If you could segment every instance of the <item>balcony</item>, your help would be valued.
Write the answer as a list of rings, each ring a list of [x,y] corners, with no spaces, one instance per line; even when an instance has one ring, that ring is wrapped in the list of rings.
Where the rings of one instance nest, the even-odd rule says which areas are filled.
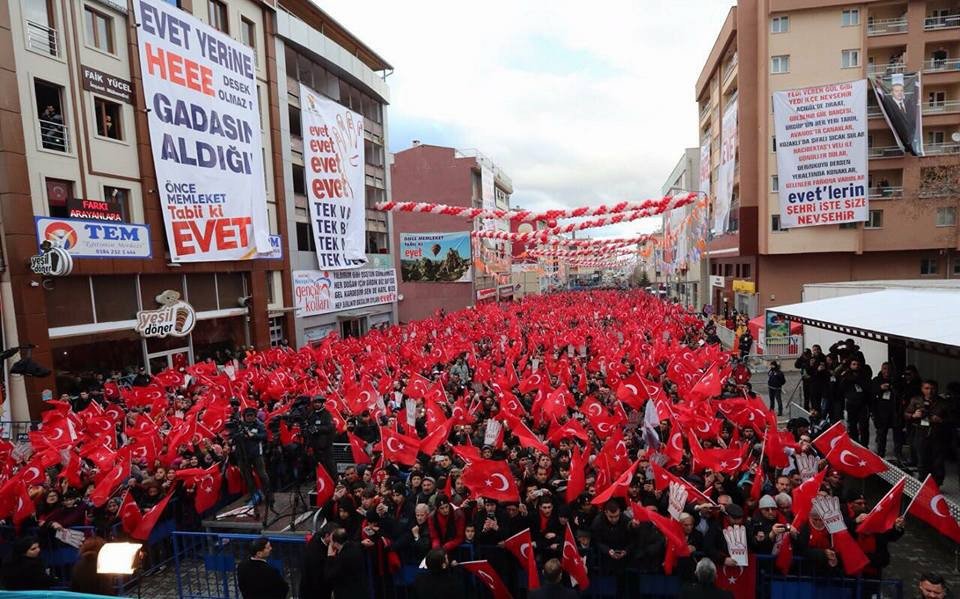
[[[70,151],[69,140],[69,131],[66,125],[60,122],[44,120],[38,120],[40,132],[41,142],[44,149],[67,153]]]
[[[899,146],[882,146],[878,147],[868,147],[868,158],[890,158],[903,156],[903,152]]]
[[[960,27],[960,13],[956,14],[930,17],[925,18],[924,23],[924,31],[930,31]]]
[[[925,156],[960,154],[960,142],[945,142],[943,143],[930,143],[924,144],[923,148]]]
[[[935,114],[960,112],[960,100],[947,100],[943,101],[937,101],[924,104],[922,108],[923,114]]]
[[[898,199],[903,197],[903,186],[878,186],[869,189],[868,196],[869,200],[879,200]]]
[[[49,27],[32,21],[26,20],[26,45],[31,50],[59,58],[60,54],[57,31]]]
[[[870,105],[868,104],[867,108],[867,112],[868,118],[874,118],[881,117],[882,113],[881,108],[877,105]]]
[[[699,113],[699,120],[702,121],[706,116],[710,114],[711,110],[711,106],[709,102],[708,104],[701,108],[700,112]]]
[[[960,71],[960,59],[955,58],[951,59],[943,58],[930,58],[923,61],[923,72],[937,72]]]
[[[878,64],[869,64],[867,70],[868,75],[887,75],[897,73],[903,73],[905,69],[905,62],[892,62],[894,63]]]
[[[867,33],[868,36],[873,36],[905,33],[907,30],[907,20],[904,16],[899,18],[881,19],[874,19],[868,24]]]
[[[735,70],[738,64],[738,58],[736,54],[734,54],[731,60],[724,66],[721,80],[725,82],[730,74]]]

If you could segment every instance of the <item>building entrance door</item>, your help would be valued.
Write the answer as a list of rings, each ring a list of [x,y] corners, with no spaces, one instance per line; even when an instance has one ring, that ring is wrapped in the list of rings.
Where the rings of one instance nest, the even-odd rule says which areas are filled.
[[[190,347],[184,347],[151,354],[147,355],[147,366],[149,374],[154,375],[168,368],[179,367],[190,363]]]

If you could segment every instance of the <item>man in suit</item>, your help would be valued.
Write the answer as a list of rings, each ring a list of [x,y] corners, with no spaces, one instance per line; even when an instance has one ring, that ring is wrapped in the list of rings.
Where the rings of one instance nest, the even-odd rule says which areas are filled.
[[[325,582],[332,591],[335,598],[368,597],[365,572],[366,568],[363,552],[359,543],[351,540],[348,532],[344,528],[338,527],[332,533],[324,566],[324,572]]]
[[[727,590],[718,589],[715,585],[716,577],[717,573],[715,564],[708,558],[703,558],[696,564],[695,573],[697,581],[693,583],[684,584],[680,595],[681,599],[733,599],[733,595]]]
[[[326,582],[324,572],[325,561],[327,557],[332,535],[337,525],[328,521],[311,539],[307,544],[305,549],[299,589],[299,596],[320,599],[331,599],[331,589]]]
[[[237,579],[240,592],[244,599],[284,599],[288,596],[289,586],[280,573],[266,562],[272,550],[271,542],[265,537],[261,537],[251,542],[251,558],[240,563],[237,569]]]
[[[914,138],[917,122],[917,98],[905,93],[902,74],[894,74],[892,78],[890,93],[886,95],[878,83],[879,98],[883,106],[884,111],[895,134],[906,151],[917,156],[917,150],[914,146]]]
[[[559,560],[554,558],[546,561],[543,567],[543,578],[541,587],[528,593],[528,599],[578,599],[578,593],[572,588],[564,586],[561,582],[563,572],[561,564]]]

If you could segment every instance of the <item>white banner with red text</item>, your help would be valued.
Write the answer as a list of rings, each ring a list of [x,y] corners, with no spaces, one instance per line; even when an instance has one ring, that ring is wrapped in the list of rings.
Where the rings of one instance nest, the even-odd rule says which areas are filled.
[[[355,269],[334,271],[301,270],[293,271],[293,291],[297,317],[304,317],[393,302],[397,300],[396,269]]]

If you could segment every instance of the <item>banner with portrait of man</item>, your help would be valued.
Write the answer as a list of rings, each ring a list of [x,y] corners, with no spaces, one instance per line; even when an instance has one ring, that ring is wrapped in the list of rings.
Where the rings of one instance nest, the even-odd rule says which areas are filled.
[[[923,156],[922,109],[922,101],[921,74],[917,73],[894,73],[870,78],[875,97],[887,123],[898,145],[902,151],[918,156]]]

